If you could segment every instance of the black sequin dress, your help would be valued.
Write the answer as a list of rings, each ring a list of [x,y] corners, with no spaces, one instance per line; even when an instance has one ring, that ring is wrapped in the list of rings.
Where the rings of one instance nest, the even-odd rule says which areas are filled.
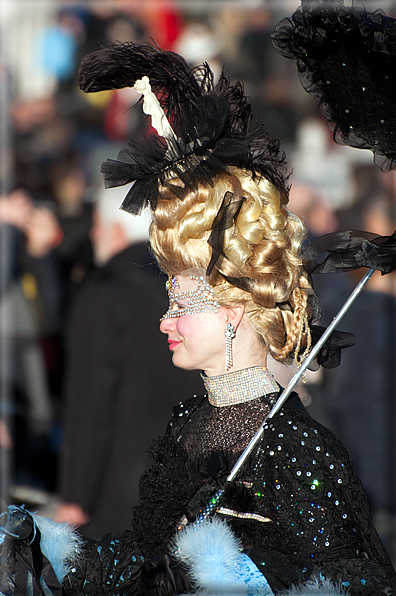
[[[273,417],[266,427],[260,442],[236,481],[226,491],[219,515],[226,518],[241,541],[246,552],[266,577],[275,593],[304,582],[314,575],[328,578],[354,595],[396,595],[396,575],[371,521],[366,497],[347,453],[333,434],[310,417],[296,394],[292,394],[280,412]],[[99,543],[87,542],[83,562],[65,579],[63,587],[66,594],[138,594],[140,589],[139,574],[144,559],[166,553],[181,518],[194,512],[200,501],[221,485],[227,473],[269,412],[277,395],[272,394],[246,402],[220,408],[212,406],[206,397],[196,397],[176,407],[165,436],[156,441],[150,453],[155,462],[140,480],[140,504],[135,508],[131,530],[120,536],[108,535]]]

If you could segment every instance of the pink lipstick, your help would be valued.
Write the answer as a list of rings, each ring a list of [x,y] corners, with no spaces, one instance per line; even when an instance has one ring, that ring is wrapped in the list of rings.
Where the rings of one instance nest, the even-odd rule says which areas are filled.
[[[181,341],[169,340],[168,339],[169,349],[170,350],[174,349],[173,348],[181,343]]]

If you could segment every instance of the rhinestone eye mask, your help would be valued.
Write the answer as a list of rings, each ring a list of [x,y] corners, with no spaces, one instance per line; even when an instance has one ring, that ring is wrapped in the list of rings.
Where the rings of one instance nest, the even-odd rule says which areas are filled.
[[[204,276],[198,275],[189,275],[189,279],[193,282],[194,289],[182,292],[177,292],[180,287],[176,276],[170,276],[166,284],[166,288],[168,292],[169,300],[169,307],[167,311],[160,320],[202,313],[210,311],[214,312],[218,312],[220,305],[216,297],[214,290],[206,280]],[[180,300],[188,300],[187,304],[180,304]]]

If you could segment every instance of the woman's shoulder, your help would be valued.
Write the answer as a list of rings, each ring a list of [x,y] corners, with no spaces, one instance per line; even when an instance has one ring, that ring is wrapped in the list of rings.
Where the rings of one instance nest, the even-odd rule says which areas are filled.
[[[287,459],[291,469],[294,463],[299,470],[300,463],[305,460],[316,466],[322,464],[333,474],[337,474],[341,484],[352,473],[353,466],[348,452],[333,432],[313,418],[302,403],[297,393],[292,393],[280,411],[272,418],[266,422],[257,453],[262,457],[266,454],[273,457],[277,454],[278,459]]]
[[[172,435],[178,432],[195,411],[206,401],[206,395],[196,395],[186,400],[181,402],[173,408],[172,412],[172,416],[167,428],[166,433],[168,435]]]
[[[308,410],[301,401],[297,393],[293,391],[281,409],[272,419],[268,421],[268,426],[272,426],[290,431],[289,435],[293,435],[303,442],[300,446],[304,446],[304,439],[306,439],[308,434],[315,442],[319,441],[328,444],[335,444],[344,449],[336,435],[328,428],[311,416]]]

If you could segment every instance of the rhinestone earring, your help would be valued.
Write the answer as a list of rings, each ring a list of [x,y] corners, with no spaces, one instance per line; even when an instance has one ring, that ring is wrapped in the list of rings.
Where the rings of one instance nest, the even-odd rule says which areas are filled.
[[[225,334],[225,367],[227,372],[232,366],[233,364],[232,341],[235,336],[235,328],[231,322],[228,322],[226,327]]]

